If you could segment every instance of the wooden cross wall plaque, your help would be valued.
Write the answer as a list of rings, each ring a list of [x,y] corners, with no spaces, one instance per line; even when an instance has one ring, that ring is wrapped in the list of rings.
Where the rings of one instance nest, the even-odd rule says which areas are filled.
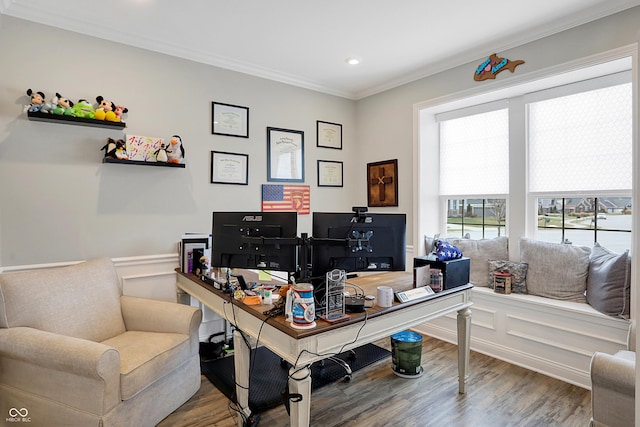
[[[368,207],[375,207],[398,206],[398,184],[397,159],[371,163],[367,163]]]

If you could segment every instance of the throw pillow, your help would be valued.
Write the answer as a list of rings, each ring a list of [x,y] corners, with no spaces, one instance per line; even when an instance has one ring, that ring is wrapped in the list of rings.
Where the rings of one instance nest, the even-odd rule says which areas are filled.
[[[527,292],[531,294],[551,298],[579,302],[586,302],[585,294],[589,263],[590,248],[563,244],[545,242],[524,238],[520,239],[520,252],[521,262],[528,264],[527,279]]]
[[[589,304],[602,313],[612,316],[628,319],[630,306],[630,260],[628,254],[628,250],[621,254],[614,253],[596,243],[591,252],[586,297]]]
[[[456,246],[452,244],[442,240],[438,240],[436,243],[436,250],[435,254],[438,261],[446,261],[454,259],[458,259],[463,256],[460,250]]]
[[[528,268],[528,264],[524,263],[520,263],[503,260],[488,260],[489,276],[488,287],[493,289],[494,285],[494,273],[497,271],[504,271],[511,274],[511,289],[513,293],[527,293],[526,277]]]
[[[433,236],[429,236],[425,235],[424,237],[425,247],[425,253],[428,255],[431,251],[434,246],[433,244],[434,242]],[[443,240],[449,243],[453,243],[454,239],[455,240],[459,238],[453,238],[447,237],[449,238],[439,239],[437,240]]]
[[[489,280],[487,264],[488,260],[504,259],[508,259],[508,237],[502,236],[491,239],[483,239],[479,240],[465,239],[455,239],[452,243],[458,247],[464,256],[470,258],[470,282],[477,286],[485,286]]]

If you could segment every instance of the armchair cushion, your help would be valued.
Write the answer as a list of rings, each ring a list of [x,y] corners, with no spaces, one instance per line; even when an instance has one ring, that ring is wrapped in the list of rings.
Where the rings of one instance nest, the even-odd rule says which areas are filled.
[[[125,328],[120,307],[120,281],[114,266],[110,259],[97,259],[66,267],[19,272],[0,275],[0,328],[24,326],[63,335],[99,342],[124,332]]]
[[[172,371],[190,358],[189,336],[184,334],[134,331],[128,331],[101,343],[114,348],[119,352],[121,361],[120,375],[121,400],[128,400],[162,377],[168,372]]]

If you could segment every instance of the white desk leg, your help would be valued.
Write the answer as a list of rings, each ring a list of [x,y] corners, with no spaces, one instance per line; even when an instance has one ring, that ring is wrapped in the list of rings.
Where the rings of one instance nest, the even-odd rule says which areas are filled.
[[[299,402],[290,402],[290,427],[308,427],[310,422],[310,409],[311,387],[311,372],[308,366],[296,369],[294,367],[290,368],[289,391],[290,394],[300,394],[303,399]]]
[[[235,330],[233,334],[234,342],[234,356],[236,387],[236,392],[238,407],[238,409],[244,412],[245,417],[250,417],[250,411],[248,407],[248,394],[250,362],[250,349],[247,345],[241,334],[238,330]],[[238,415],[237,420],[238,427],[244,427],[244,418]]]
[[[458,356],[459,384],[459,393],[463,394],[466,393],[466,386],[468,378],[469,365],[470,345],[471,310],[466,308],[458,311],[457,319]]]

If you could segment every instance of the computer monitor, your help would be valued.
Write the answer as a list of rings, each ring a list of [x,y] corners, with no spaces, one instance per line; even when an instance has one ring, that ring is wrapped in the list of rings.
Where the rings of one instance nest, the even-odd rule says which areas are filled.
[[[269,270],[289,272],[295,272],[297,268],[297,250],[298,246],[297,229],[297,212],[221,212],[215,211],[212,216],[212,243],[211,266],[218,267]]]
[[[313,216],[311,253],[312,277],[323,277],[329,270],[338,269],[348,272],[377,271],[404,271],[406,262],[406,214],[396,214],[366,213],[366,208],[354,208],[355,213],[329,213],[315,212]]]

